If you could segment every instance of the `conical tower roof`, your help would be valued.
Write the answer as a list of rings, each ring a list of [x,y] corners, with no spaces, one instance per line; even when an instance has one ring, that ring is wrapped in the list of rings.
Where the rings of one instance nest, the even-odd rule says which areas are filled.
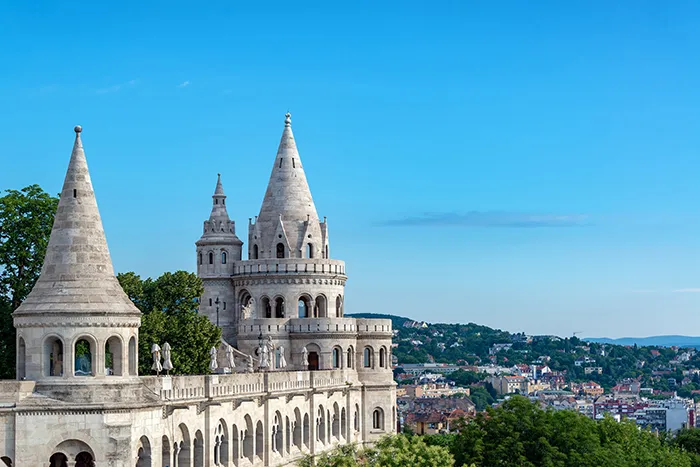
[[[40,277],[28,297],[14,313],[15,316],[38,314],[67,314],[123,315],[138,316],[140,312],[124,293],[115,276],[94,192],[80,135],[82,127],[75,126],[75,142],[62,190]]]
[[[318,216],[305,174],[291,126],[291,116],[288,112],[285,117],[285,124],[281,139],[259,215],[256,221],[259,225],[264,237],[276,231],[281,221],[287,233],[291,248],[297,248],[301,243],[301,236],[304,232],[306,223],[314,221],[318,223]],[[264,243],[268,243],[273,239],[265,238]]]

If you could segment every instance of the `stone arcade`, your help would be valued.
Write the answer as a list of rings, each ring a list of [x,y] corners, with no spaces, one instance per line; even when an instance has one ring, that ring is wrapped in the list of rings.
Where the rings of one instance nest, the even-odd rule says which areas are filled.
[[[236,236],[234,223],[229,217],[220,176],[213,197],[213,208],[196,245],[197,272],[206,284],[199,310],[222,328],[225,342],[211,354],[215,374],[195,376],[139,376],[137,361],[140,313],[125,295],[115,277],[83,149],[80,126],[75,128],[76,137],[40,278],[25,302],[13,313],[17,336],[17,381],[0,381],[0,466],[27,467],[135,466],[140,467],[273,466],[292,464],[304,454],[321,452],[339,444],[372,442],[396,427],[395,391],[391,368],[391,320],[344,318],[344,287],[347,277],[344,262],[331,258],[328,223],[319,219],[308,186],[287,113],[283,134],[259,215],[249,223],[247,260],[242,259],[243,242]]]

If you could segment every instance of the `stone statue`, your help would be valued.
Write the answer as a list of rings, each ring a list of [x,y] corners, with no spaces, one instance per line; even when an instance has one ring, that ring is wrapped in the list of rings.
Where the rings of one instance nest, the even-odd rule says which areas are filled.
[[[247,363],[246,372],[249,373],[253,373],[254,371],[253,357],[250,355],[248,355],[247,359]]]
[[[235,368],[235,364],[234,353],[233,349],[231,345],[227,345],[226,352],[228,367],[231,369]]]
[[[153,358],[153,363],[151,368],[158,374],[162,371],[163,368],[161,364],[161,347],[157,344],[153,344],[151,351]]]
[[[217,357],[217,351],[215,347],[212,347],[210,351],[210,363],[209,367],[212,372],[213,372],[218,368]]]
[[[268,345],[262,344],[259,350],[260,352],[260,359],[259,368],[263,369],[269,367],[269,350],[267,346]]]
[[[309,352],[308,351],[306,347],[303,347],[302,350],[302,367],[303,365],[304,369],[307,369],[309,364],[308,359]]]
[[[286,368],[287,364],[284,352],[284,346],[280,345],[278,348],[279,354],[279,368]]]
[[[272,339],[272,336],[268,335],[267,338],[266,344],[269,361],[269,367],[274,369],[275,365],[274,359],[275,353],[275,346]]]
[[[248,319],[252,317],[254,312],[254,302],[252,298],[250,298],[248,302],[245,306],[242,307],[241,312],[241,318],[244,319]]]
[[[173,366],[171,360],[171,347],[169,343],[165,342],[162,349],[164,362],[162,366],[163,370],[166,370],[167,374],[169,374],[169,371],[173,369]]]

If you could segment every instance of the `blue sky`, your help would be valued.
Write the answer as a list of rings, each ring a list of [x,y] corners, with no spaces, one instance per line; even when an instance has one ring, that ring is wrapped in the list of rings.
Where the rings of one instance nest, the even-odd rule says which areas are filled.
[[[246,238],[247,219],[258,213],[287,111],[292,111],[294,131],[319,213],[329,219],[332,255],[348,262],[346,311],[392,313],[430,321],[474,322],[513,331],[617,337],[671,333],[700,335],[700,39],[697,32],[700,10],[698,2],[270,2],[246,6],[241,2],[170,2],[119,3],[7,2],[0,9],[0,140],[3,144],[0,188],[20,188],[33,182],[57,194],[68,162],[75,124],[83,125],[83,139],[116,270],[155,276],[165,271],[194,268],[194,243],[209,212],[217,172],[221,171],[231,216],[237,221],[239,237]]]

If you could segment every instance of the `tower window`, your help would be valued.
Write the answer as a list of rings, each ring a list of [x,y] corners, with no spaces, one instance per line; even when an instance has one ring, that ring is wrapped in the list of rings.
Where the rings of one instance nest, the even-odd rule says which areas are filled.
[[[209,254],[209,264],[213,264],[214,260],[213,262],[213,254],[211,251]]]
[[[279,258],[285,258],[285,249],[284,244],[280,243],[278,243],[276,247],[276,257]]]
[[[223,264],[227,264],[227,254],[226,252],[222,252],[221,257],[221,263]]]
[[[226,310],[226,303],[224,300],[223,305],[223,310]]]
[[[76,198],[77,198],[77,189],[73,189],[73,197]]]
[[[281,169],[283,161],[283,160],[284,159],[280,158],[279,166]]]
[[[257,244],[253,246],[253,259],[258,259],[259,255],[259,248]]]
[[[215,199],[215,204],[219,205],[218,204],[218,199]]]
[[[199,265],[202,265],[203,264],[203,260],[202,253],[199,253],[198,257]]]
[[[295,160],[293,157],[292,160],[293,168],[295,168]]]
[[[211,297],[209,300],[209,306],[213,306],[213,301]]]
[[[306,246],[306,257],[309,258],[313,258],[314,251],[313,250],[313,245],[310,243],[309,242]]]

